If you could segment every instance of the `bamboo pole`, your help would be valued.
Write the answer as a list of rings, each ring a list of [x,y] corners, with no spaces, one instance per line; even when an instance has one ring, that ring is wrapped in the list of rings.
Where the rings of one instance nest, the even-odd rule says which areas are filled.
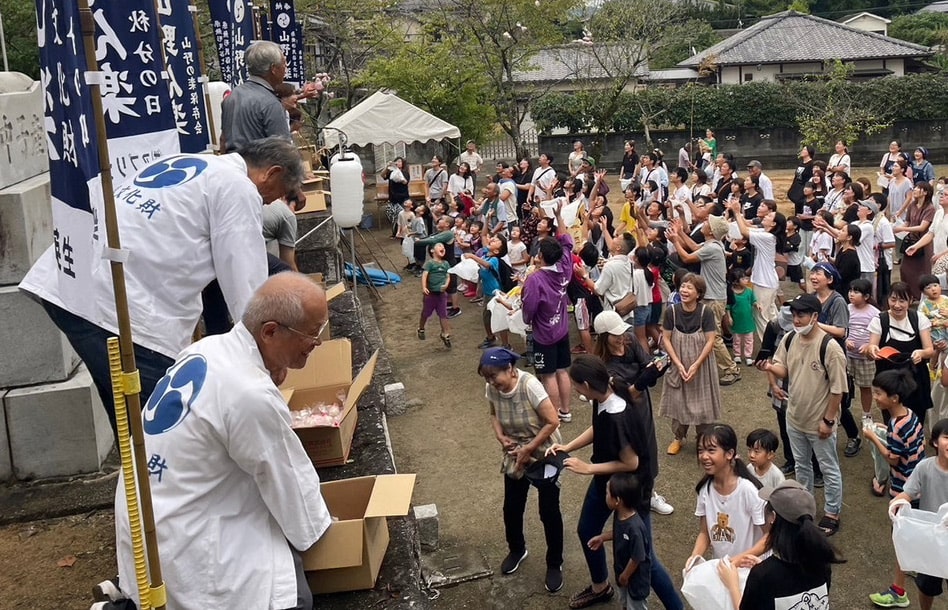
[[[116,308],[127,409],[131,412],[130,420],[135,462],[138,474],[139,494],[150,576],[150,591],[140,592],[140,596],[149,595],[152,609],[165,610],[165,592],[160,563],[144,442],[140,395],[141,386],[134,353],[123,262],[114,259],[110,262]],[[101,174],[107,242],[110,251],[116,252],[121,250],[106,129],[99,84],[89,84],[98,143],[98,156]],[[88,0],[78,0],[79,10],[87,69],[91,72],[99,71],[95,53],[95,26]]]

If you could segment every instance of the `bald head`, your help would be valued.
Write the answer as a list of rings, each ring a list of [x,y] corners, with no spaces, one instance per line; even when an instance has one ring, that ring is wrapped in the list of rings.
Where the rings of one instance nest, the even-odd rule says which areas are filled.
[[[328,307],[324,290],[310,278],[303,274],[292,272],[284,272],[271,277],[259,287],[251,299],[242,318],[243,325],[252,333],[256,334],[266,321],[275,321],[281,324],[296,328],[304,326],[309,316],[316,314],[319,323],[326,318]]]

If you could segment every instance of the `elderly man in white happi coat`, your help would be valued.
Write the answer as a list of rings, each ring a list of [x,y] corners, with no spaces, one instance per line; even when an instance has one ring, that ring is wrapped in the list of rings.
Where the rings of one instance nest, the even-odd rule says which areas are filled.
[[[268,610],[312,608],[313,597],[304,578],[299,553],[311,547],[330,525],[331,518],[321,494],[319,477],[291,426],[289,410],[278,389],[289,368],[303,368],[329,316],[325,292],[304,275],[288,272],[271,277],[254,293],[241,320],[229,333],[206,338],[185,349],[157,386],[143,412],[146,451],[162,568],[167,590],[169,610],[251,609]],[[136,604],[135,579],[124,488],[120,479],[116,495],[116,528],[120,583]]]

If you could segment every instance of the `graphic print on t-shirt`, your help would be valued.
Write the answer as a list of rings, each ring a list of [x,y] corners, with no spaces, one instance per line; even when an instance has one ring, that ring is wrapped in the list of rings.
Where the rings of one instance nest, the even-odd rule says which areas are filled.
[[[779,597],[774,599],[774,610],[829,610],[829,602],[827,586],[823,584],[810,590],[784,597]]]
[[[718,514],[716,526],[715,524],[711,529],[711,542],[724,542],[733,543],[735,539],[735,530],[729,526],[730,519],[728,514],[722,512]]]

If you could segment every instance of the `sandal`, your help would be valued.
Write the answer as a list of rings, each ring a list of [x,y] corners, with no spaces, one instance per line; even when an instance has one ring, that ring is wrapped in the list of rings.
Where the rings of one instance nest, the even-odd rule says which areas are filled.
[[[445,346],[445,347],[450,348],[451,348],[451,344],[450,335],[446,335],[442,333],[440,336],[440,338]]]
[[[818,525],[818,526],[827,537],[833,536],[839,529],[840,525],[838,517],[834,518],[827,515],[824,515]]]
[[[873,477],[871,485],[871,492],[874,496],[879,497],[884,497],[885,493],[886,486],[878,483],[877,478]]]

